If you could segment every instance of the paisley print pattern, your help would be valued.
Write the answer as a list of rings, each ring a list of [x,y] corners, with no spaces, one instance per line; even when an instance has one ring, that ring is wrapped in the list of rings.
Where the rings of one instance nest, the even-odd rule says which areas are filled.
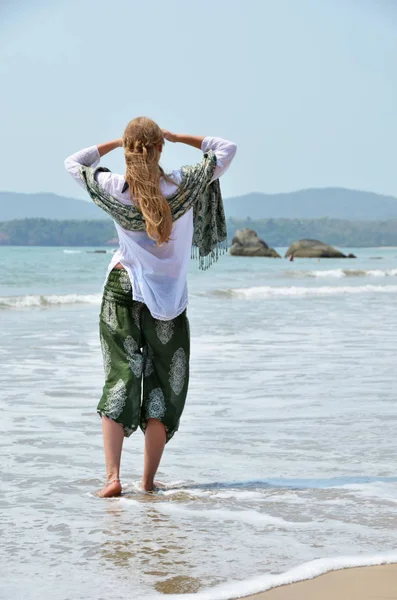
[[[111,334],[114,335],[116,332],[118,324],[115,304],[106,299],[103,302],[101,314],[103,320],[106,324]]]
[[[122,379],[119,379],[117,383],[109,390],[107,398],[105,413],[109,418],[113,419],[117,419],[121,414],[124,408],[127,398],[126,387]]]
[[[109,291],[108,291],[104,293],[104,299],[110,302],[115,302],[115,296],[113,292]]]
[[[190,341],[187,316],[185,312],[171,321],[162,321],[154,319],[145,305],[134,301],[131,293],[123,289],[120,282],[121,272],[114,269],[109,275],[105,288],[100,320],[100,338],[106,379],[102,395],[97,408],[99,414],[113,419],[123,426],[125,437],[130,436],[139,426],[144,432],[149,418],[159,419],[165,425],[167,442],[171,439],[178,427],[185,403],[187,391]],[[140,330],[135,326],[139,314]],[[113,293],[115,299],[109,300]]]
[[[124,341],[124,348],[128,356],[130,356],[134,354],[138,349],[138,345],[137,343],[132,336],[127,336]]]
[[[153,374],[154,370],[154,365],[153,361],[154,357],[153,349],[147,344],[146,348],[145,357],[145,366],[144,377],[147,378],[151,376]]]
[[[141,378],[143,367],[143,357],[139,350],[138,345],[132,336],[127,336],[124,342],[124,348],[126,353],[126,357],[129,364],[131,370],[137,378]]]
[[[176,395],[180,394],[184,386],[186,375],[187,360],[185,351],[183,348],[179,348],[174,354],[172,358],[170,371],[169,382],[172,390]]]
[[[106,378],[109,376],[111,369],[111,356],[109,348],[109,346],[103,336],[104,335],[100,335],[101,346],[103,359],[104,370]]]
[[[156,320],[156,326],[155,324],[156,332],[157,336],[163,345],[167,344],[171,339],[173,335],[175,326],[173,320],[164,321]]]
[[[132,287],[130,279],[128,274],[126,270],[122,269],[120,269],[121,273],[120,274],[120,283],[121,287],[125,293],[131,293],[132,291]]]
[[[131,310],[133,321],[136,326],[140,331],[141,328],[141,316],[144,305],[143,303],[135,301],[132,306]]]
[[[146,419],[155,418],[161,420],[165,415],[166,411],[166,407],[164,399],[164,395],[161,388],[156,388],[150,392],[149,399],[146,405]]]

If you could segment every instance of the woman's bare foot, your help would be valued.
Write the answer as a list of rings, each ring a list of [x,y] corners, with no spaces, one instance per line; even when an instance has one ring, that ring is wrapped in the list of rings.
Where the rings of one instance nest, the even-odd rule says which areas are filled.
[[[162,490],[166,489],[166,485],[164,483],[157,481],[155,481],[154,484],[154,490]]]
[[[107,498],[120,496],[122,491],[122,487],[119,479],[115,479],[105,484],[105,485],[102,489],[97,491],[96,495],[101,498]]]
[[[154,493],[160,490],[161,490],[165,489],[165,485],[162,483],[157,481],[151,482],[146,482],[142,481],[141,486],[141,490],[148,493]]]

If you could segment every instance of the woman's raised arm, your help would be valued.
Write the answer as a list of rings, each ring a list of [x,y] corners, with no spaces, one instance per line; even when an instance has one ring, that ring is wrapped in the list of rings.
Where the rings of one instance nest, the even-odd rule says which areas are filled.
[[[196,136],[185,134],[175,134],[163,129],[164,139],[173,143],[183,143],[202,150],[204,153],[211,149],[215,153],[217,160],[217,164],[214,175],[213,180],[217,179],[226,172],[235,156],[237,149],[237,145],[230,141],[217,137],[208,137]]]

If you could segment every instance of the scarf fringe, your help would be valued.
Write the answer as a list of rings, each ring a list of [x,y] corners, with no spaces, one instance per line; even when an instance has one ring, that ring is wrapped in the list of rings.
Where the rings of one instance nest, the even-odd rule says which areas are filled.
[[[199,262],[199,270],[208,270],[214,262],[217,262],[220,256],[225,254],[229,251],[228,245],[226,241],[220,242],[205,256],[200,256],[200,249],[196,246],[192,246],[191,253],[191,259],[198,260]]]

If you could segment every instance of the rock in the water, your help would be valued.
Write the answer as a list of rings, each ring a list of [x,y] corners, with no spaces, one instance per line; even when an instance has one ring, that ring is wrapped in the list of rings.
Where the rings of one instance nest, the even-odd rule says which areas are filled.
[[[291,256],[299,258],[355,258],[354,254],[347,256],[333,247],[317,240],[305,239],[294,242],[291,246],[290,246],[285,255],[286,258]]]
[[[274,249],[270,248],[263,240],[258,237],[257,233],[253,230],[247,228],[236,231],[235,235],[232,241],[232,245],[229,253],[234,256],[254,256],[280,258],[280,256]]]

